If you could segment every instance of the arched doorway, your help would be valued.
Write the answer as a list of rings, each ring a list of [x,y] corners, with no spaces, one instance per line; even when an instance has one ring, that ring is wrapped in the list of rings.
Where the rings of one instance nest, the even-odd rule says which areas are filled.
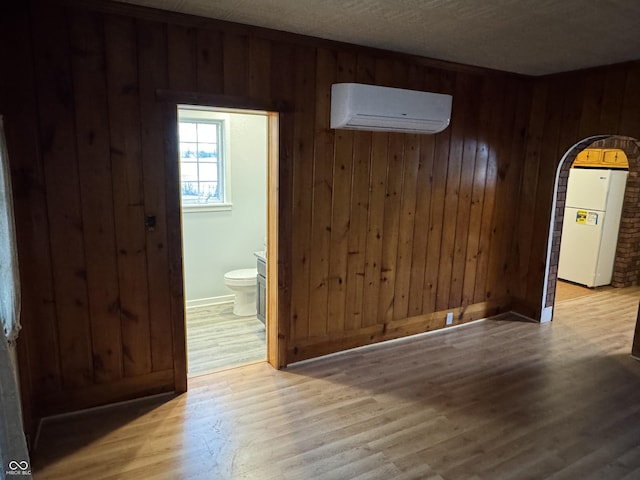
[[[586,148],[613,148],[623,150],[627,156],[629,164],[629,175],[625,192],[622,217],[618,240],[612,285],[616,287],[624,287],[638,284],[640,273],[640,141],[630,137],[601,135],[587,138],[577,143],[564,154],[557,169],[548,242],[543,293],[541,322],[552,321],[556,290],[557,273],[567,185],[570,167],[578,154]]]

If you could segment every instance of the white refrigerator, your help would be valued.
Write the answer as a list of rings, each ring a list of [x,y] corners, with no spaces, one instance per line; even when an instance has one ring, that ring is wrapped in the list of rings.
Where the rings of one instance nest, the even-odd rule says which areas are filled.
[[[562,233],[558,270],[558,278],[592,287],[610,284],[612,276],[624,195],[628,172],[623,170],[589,169],[572,168],[569,175]]]

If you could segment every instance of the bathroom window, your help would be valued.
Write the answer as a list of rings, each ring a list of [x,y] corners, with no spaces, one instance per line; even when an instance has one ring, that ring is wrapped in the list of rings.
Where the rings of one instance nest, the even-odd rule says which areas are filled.
[[[180,117],[179,124],[179,145],[181,194],[183,206],[202,206],[224,204],[226,200],[225,189],[226,185],[225,178],[224,120],[200,118],[189,119]]]

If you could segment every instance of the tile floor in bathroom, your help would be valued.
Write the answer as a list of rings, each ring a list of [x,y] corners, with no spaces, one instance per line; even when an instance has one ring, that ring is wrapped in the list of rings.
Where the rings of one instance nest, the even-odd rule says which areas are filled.
[[[216,305],[190,308],[186,309],[188,376],[195,376],[214,371],[260,361],[266,360],[266,341],[264,325],[255,317],[239,317],[232,314],[233,302]]]

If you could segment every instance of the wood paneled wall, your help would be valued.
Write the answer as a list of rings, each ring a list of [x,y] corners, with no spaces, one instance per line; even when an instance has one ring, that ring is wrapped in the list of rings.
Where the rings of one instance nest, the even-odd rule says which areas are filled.
[[[10,24],[11,42],[17,50],[4,52],[4,64],[18,67],[5,80],[3,110],[7,112],[8,136],[14,185],[22,288],[24,298],[21,372],[37,416],[174,389],[180,376],[175,367],[171,312],[173,300],[170,279],[165,178],[163,120],[154,94],[167,72],[153,55],[156,41],[164,41],[164,28],[124,18],[34,3],[31,18]],[[145,215],[153,215],[161,219],[152,232],[145,227]],[[16,21],[23,12],[14,12]]]
[[[287,363],[369,343],[444,327],[447,312],[454,312],[454,325],[511,309],[512,248],[521,214],[516,207],[524,166],[543,164],[530,150],[524,165],[526,127],[532,117],[535,129],[548,131],[534,121],[545,98],[561,99],[550,81],[535,89],[536,102],[531,110],[531,81],[518,76],[445,65],[438,62],[237,25],[100,2],[86,2],[80,7],[33,1],[28,12],[17,6],[6,26],[1,59],[17,69],[0,80],[16,196],[19,250],[25,302],[21,362],[28,407],[36,417],[176,388],[184,383],[180,233],[174,131],[175,113],[156,95],[160,91],[284,105],[280,118],[279,199],[279,329]],[[329,130],[330,84],[351,81],[453,94],[452,126],[438,135],[414,135]],[[145,217],[156,216],[156,228],[145,228]],[[529,243],[533,263],[539,244]],[[535,193],[543,194],[546,177]]]
[[[573,145],[586,138],[599,135],[618,135],[640,139],[640,61],[626,64],[545,77],[535,80],[526,145],[518,211],[518,231],[513,251],[514,259],[513,297],[515,310],[539,320],[541,312],[546,254],[554,184],[556,171],[562,157]]]
[[[288,360],[296,360],[390,338],[445,327],[446,311],[455,312],[455,324],[509,308],[509,290],[505,279],[515,211],[509,199],[516,195],[520,173],[522,142],[529,111],[529,91],[526,83],[507,77],[495,77],[443,71],[365,55],[351,56],[318,48],[315,58],[304,59],[317,71],[315,86],[309,85],[309,96],[315,95],[316,105],[314,151],[300,152],[301,161],[295,161],[293,218],[291,332]],[[353,81],[450,93],[455,98],[451,127],[439,135],[425,136],[327,130],[329,113],[329,89],[332,82]],[[335,151],[332,162],[321,161]],[[310,196],[296,195],[309,190]]]

